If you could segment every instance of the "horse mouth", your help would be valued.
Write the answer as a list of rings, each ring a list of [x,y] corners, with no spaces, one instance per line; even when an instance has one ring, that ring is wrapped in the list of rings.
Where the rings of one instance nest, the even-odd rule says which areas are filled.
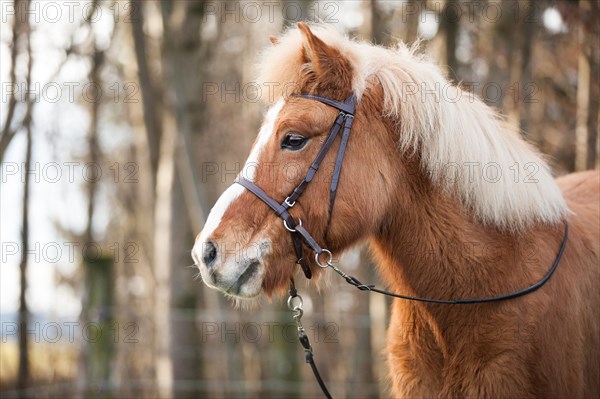
[[[237,296],[239,296],[242,288],[245,284],[249,281],[258,273],[260,264],[258,261],[254,261],[250,263],[242,273],[234,284],[226,290],[226,293]]]

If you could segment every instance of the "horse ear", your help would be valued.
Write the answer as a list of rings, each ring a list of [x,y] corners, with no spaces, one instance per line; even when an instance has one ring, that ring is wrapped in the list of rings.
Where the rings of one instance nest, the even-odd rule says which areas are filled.
[[[269,41],[270,41],[272,45],[277,45],[279,43],[279,39],[275,36],[274,35],[270,35],[269,37]]]
[[[307,24],[303,22],[298,22],[297,26],[301,33],[304,39],[304,43],[303,54],[306,62],[311,63],[318,80],[329,78],[338,80],[342,77],[350,78],[351,72],[350,62],[341,54],[339,50],[328,45],[313,33]]]

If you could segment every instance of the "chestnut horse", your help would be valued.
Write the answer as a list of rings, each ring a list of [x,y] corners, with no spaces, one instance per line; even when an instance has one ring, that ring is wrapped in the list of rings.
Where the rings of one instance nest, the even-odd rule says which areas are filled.
[[[490,297],[516,291],[540,280],[554,263],[568,222],[570,236],[556,272],[542,288],[528,295],[504,301],[466,305],[431,304],[394,299],[388,333],[387,357],[393,397],[600,397],[600,380],[600,279],[599,174],[594,172],[573,174],[554,180],[547,162],[486,104],[445,79],[439,68],[405,46],[387,49],[353,41],[327,28],[300,23],[279,38],[263,54],[260,69],[262,81],[275,89],[274,105],[269,110],[241,175],[280,203],[303,178],[339,112],[333,107],[296,94],[310,93],[342,102],[354,94],[356,111],[339,180],[337,198],[330,212],[328,202],[332,170],[340,140],[336,139],[322,166],[290,212],[321,246],[336,254],[368,240],[382,276],[391,291],[416,296],[445,299]],[[191,252],[206,284],[240,299],[282,293],[297,269],[293,244],[281,221],[264,202],[240,184],[234,184],[220,196]],[[311,257],[308,266],[315,277],[323,272]]]

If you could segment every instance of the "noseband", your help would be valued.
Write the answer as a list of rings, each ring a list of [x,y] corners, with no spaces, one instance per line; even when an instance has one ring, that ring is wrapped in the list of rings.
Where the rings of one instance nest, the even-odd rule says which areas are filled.
[[[343,102],[340,102],[316,95],[303,94],[294,96],[322,102],[340,111],[325,140],[304,178],[286,198],[280,203],[270,196],[253,182],[241,176],[235,181],[247,189],[268,205],[283,222],[284,226],[291,234],[294,249],[297,259],[296,264],[298,264],[308,279],[312,278],[312,273],[303,254],[302,240],[314,251],[316,263],[323,267],[332,262],[332,255],[329,250],[321,248],[317,242],[303,226],[300,218],[297,224],[288,211],[293,207],[315,175],[321,164],[339,133],[342,129],[341,142],[338,151],[331,182],[329,198],[328,225],[330,220],[336,196],[343,161],[355,111],[355,98],[353,94]],[[321,263],[320,255],[325,253],[328,259]]]

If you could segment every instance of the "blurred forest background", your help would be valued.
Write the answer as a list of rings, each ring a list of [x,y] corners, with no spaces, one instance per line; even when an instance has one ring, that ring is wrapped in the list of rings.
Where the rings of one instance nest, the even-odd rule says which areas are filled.
[[[236,309],[221,294],[203,287],[191,265],[190,249],[213,203],[239,172],[260,125],[267,88],[253,84],[255,62],[269,38],[299,20],[328,23],[354,37],[388,46],[422,39],[422,50],[447,68],[449,77],[472,89],[521,128],[526,137],[548,155],[558,174],[598,167],[600,13],[597,1],[504,0],[200,1],[108,0],[72,1],[1,0],[1,60],[2,96],[0,127],[1,195],[1,290],[0,395],[4,398],[138,397],[145,398],[320,397],[320,393],[297,342],[291,316],[282,300],[264,301],[260,309]],[[336,397],[386,397],[383,349],[388,312],[385,298],[364,295],[334,279],[323,292],[300,285],[305,300],[306,324],[321,372]],[[374,268],[359,267],[369,261],[361,251],[353,251],[339,261],[358,278],[378,282]]]

